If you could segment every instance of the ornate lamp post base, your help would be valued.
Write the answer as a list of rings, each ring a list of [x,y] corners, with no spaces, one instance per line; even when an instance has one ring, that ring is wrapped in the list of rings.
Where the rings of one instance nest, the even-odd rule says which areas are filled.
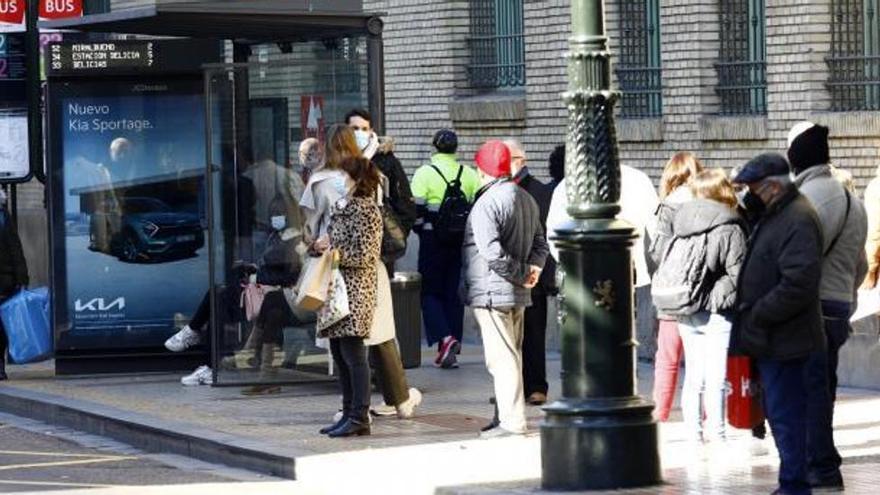
[[[611,218],[588,218],[574,220],[556,230],[557,236],[553,238],[560,250],[560,309],[563,398],[544,408],[547,416],[541,426],[542,460],[542,487],[549,490],[589,490],[629,488],[660,484],[662,480],[656,424],[652,418],[653,403],[638,397],[635,374],[635,341],[633,337],[633,276],[630,250],[635,236],[635,230],[625,222]]]

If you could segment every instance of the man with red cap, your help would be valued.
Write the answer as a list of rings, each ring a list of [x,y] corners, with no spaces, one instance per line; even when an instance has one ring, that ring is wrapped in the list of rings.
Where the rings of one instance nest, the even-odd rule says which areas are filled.
[[[526,307],[531,305],[530,291],[537,283],[549,250],[544,234],[538,205],[530,195],[511,180],[511,152],[502,141],[488,141],[480,148],[475,159],[482,184],[467,222],[463,246],[464,300],[473,308],[481,331],[487,368],[493,377],[499,426],[482,433],[484,437],[498,437],[526,433],[526,425],[522,370],[523,315]]]

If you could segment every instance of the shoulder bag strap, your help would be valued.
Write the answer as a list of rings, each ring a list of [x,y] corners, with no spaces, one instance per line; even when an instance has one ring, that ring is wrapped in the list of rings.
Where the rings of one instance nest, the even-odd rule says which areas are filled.
[[[851,208],[851,198],[849,193],[845,188],[844,190],[846,201],[846,210],[843,222],[841,227],[839,231],[828,248],[822,256],[825,257],[832,252],[838,241],[842,235],[845,229],[847,223]]]

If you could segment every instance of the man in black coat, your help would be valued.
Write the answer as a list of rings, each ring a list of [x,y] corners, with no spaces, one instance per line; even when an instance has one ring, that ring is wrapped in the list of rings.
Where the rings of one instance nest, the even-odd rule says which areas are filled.
[[[805,366],[809,355],[825,346],[819,292],[822,261],[823,236],[817,215],[809,201],[800,194],[790,179],[787,161],[780,154],[767,153],[752,159],[735,178],[735,182],[747,185],[750,191],[767,207],[753,231],[737,287],[737,307],[739,311],[732,344],[755,359],[764,391],[764,406],[780,456],[779,487],[774,494],[809,494],[810,490],[807,474],[807,393],[805,381]]]
[[[22,288],[29,284],[28,270],[21,243],[16,228],[6,208],[6,193],[0,187],[0,305],[15,294]],[[6,380],[5,365],[6,354],[8,343],[6,332],[0,320],[0,381]]]
[[[548,296],[555,292],[555,262],[552,257],[548,257],[538,283],[532,290],[532,305],[525,309],[524,318],[524,331],[522,347],[523,357],[523,374],[524,392],[528,403],[532,405],[542,405],[547,402],[548,383],[546,377],[546,337]],[[511,171],[513,175],[513,181],[529,193],[537,203],[540,211],[541,225],[546,225],[553,191],[552,187],[532,176],[526,164],[526,156],[520,142],[509,138],[505,142],[511,153]]]
[[[396,214],[401,226],[408,235],[417,219],[417,211],[407,176],[400,162],[393,153],[394,143],[390,137],[379,137],[378,142],[378,148],[370,159],[389,180],[390,192],[389,190],[390,203]],[[360,109],[349,111],[345,118],[345,123],[354,130],[356,134],[363,133],[369,135],[373,134],[370,115],[367,111]]]

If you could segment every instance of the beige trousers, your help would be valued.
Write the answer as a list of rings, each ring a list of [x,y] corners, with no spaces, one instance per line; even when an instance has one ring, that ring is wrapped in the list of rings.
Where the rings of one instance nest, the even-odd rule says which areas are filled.
[[[521,433],[526,431],[525,405],[522,372],[523,308],[517,307],[505,310],[485,308],[475,308],[474,312],[481,331],[487,368],[493,378],[495,395],[499,415],[500,427],[510,432]]]

